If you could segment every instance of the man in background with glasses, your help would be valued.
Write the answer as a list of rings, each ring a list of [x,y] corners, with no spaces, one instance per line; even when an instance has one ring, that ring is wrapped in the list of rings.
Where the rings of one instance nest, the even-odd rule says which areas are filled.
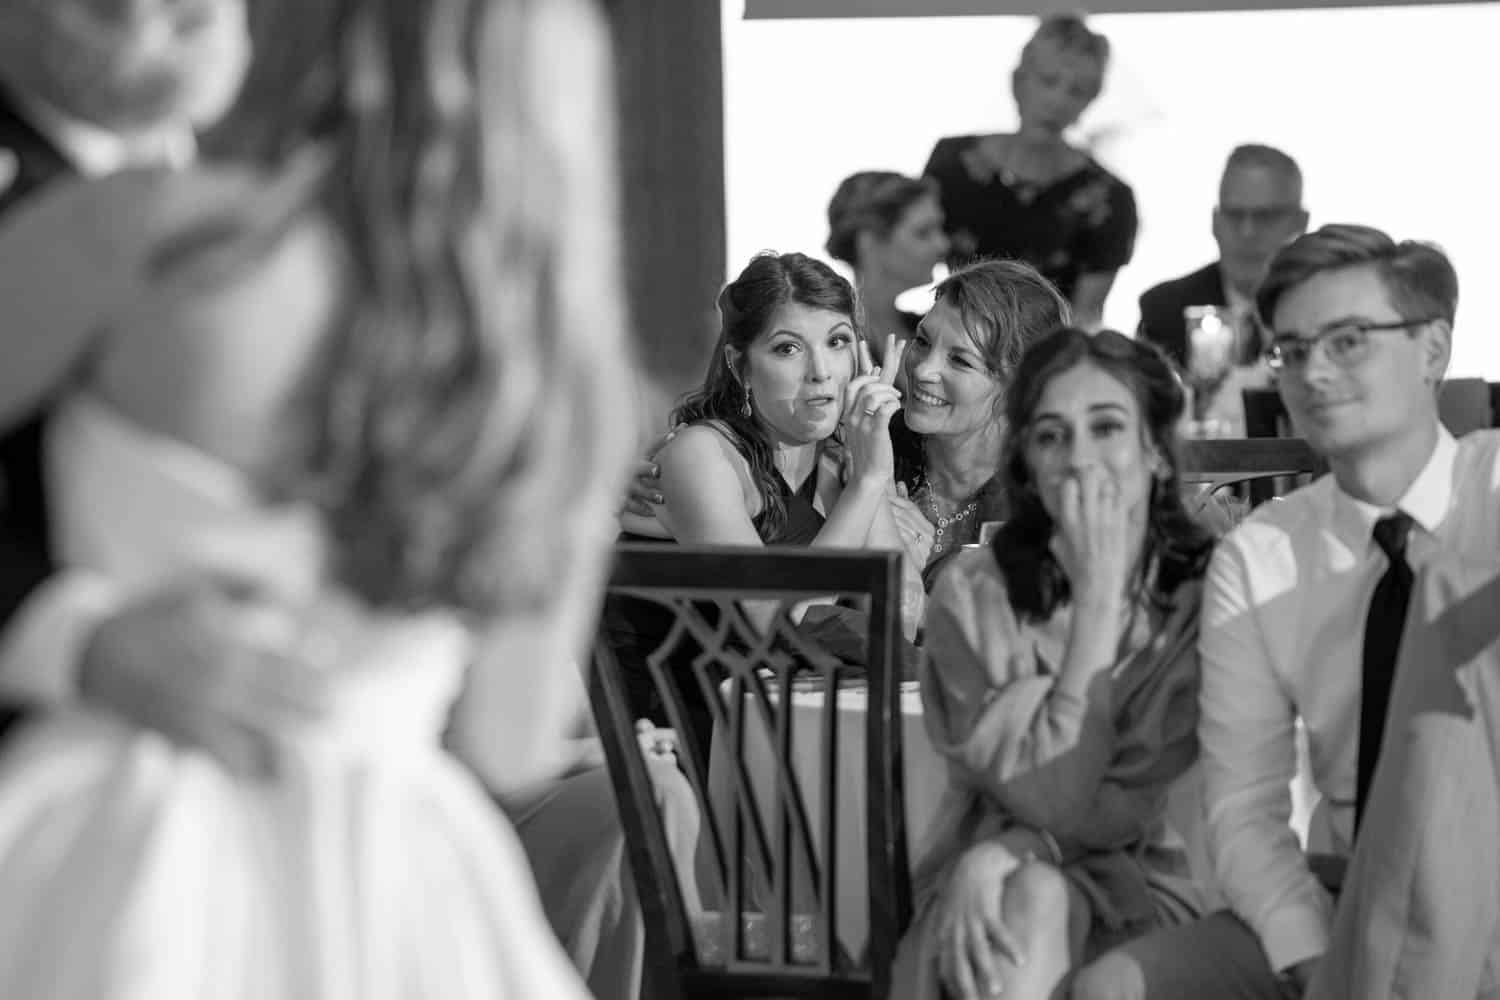
[[[1242,335],[1245,348],[1242,360],[1258,355],[1264,345],[1258,343],[1254,298],[1276,252],[1305,231],[1309,215],[1302,205],[1303,179],[1299,165],[1288,154],[1267,145],[1247,144],[1236,147],[1230,154],[1220,181],[1218,202],[1212,214],[1212,231],[1220,252],[1220,259],[1185,276],[1156,285],[1140,296],[1140,321],[1137,336],[1158,345],[1184,369],[1188,367],[1188,336],[1185,311],[1190,305],[1227,307]]]
[[[1272,332],[1270,358],[1292,421],[1332,472],[1280,501],[1264,505],[1220,542],[1206,578],[1201,625],[1202,680],[1200,726],[1208,855],[1228,909],[1185,926],[1147,936],[1094,967],[1101,979],[1076,986],[1074,997],[1274,998],[1302,996],[1329,945],[1338,893],[1358,829],[1387,829],[1434,821],[1392,795],[1369,801],[1370,783],[1386,731],[1387,707],[1414,577],[1447,553],[1500,550],[1500,431],[1479,431],[1456,440],[1439,422],[1436,392],[1449,360],[1457,293],[1456,273],[1441,250],[1360,226],[1332,225],[1299,238],[1277,255],[1256,297],[1260,315]],[[1391,995],[1469,998],[1490,993],[1454,992],[1443,943],[1469,910],[1461,891],[1452,899],[1409,896],[1415,876],[1398,866],[1355,890],[1394,888],[1403,906],[1388,908],[1375,956],[1402,972],[1343,996],[1372,1000]],[[1307,856],[1290,824],[1297,719],[1309,732],[1312,778],[1324,801],[1332,856]],[[1491,869],[1474,875],[1475,890],[1498,904],[1493,858],[1500,831],[1474,827],[1485,843],[1408,863],[1432,885],[1459,885],[1476,855]],[[1328,967],[1321,982],[1347,984],[1354,969]],[[1402,710],[1396,743],[1406,744],[1410,718]],[[1425,804],[1441,811],[1455,804],[1436,792]],[[1354,927],[1348,933],[1368,946],[1371,928]],[[1409,920],[1412,897],[1431,905]],[[1338,961],[1354,965],[1353,949],[1340,949]]]

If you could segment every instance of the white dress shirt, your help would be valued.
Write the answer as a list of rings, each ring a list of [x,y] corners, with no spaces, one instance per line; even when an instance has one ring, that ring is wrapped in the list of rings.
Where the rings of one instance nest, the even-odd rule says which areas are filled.
[[[1225,538],[1213,556],[1207,577],[1200,642],[1202,676],[1200,729],[1209,845],[1216,881],[1234,910],[1258,935],[1274,969],[1280,970],[1325,951],[1332,919],[1332,899],[1308,868],[1289,820],[1292,808],[1289,785],[1295,771],[1295,722],[1300,715],[1307,730],[1313,781],[1325,800],[1334,850],[1347,857],[1352,845],[1359,734],[1363,637],[1369,600],[1388,563],[1371,536],[1374,523],[1389,511],[1355,500],[1327,476],[1279,501],[1266,504]],[[1415,520],[1406,551],[1409,564],[1418,569],[1440,549],[1472,537],[1475,517],[1500,518],[1500,432],[1480,431],[1457,440],[1441,428],[1432,456],[1396,506]]]

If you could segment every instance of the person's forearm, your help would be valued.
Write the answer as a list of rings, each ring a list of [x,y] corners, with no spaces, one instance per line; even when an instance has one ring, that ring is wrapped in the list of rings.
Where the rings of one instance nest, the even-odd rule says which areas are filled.
[[[845,486],[833,508],[829,513],[822,528],[812,542],[813,547],[836,548],[863,548],[867,546],[872,526],[880,509],[885,507],[885,484],[879,477],[867,476],[853,479]]]
[[[1263,777],[1254,780],[1236,772],[1228,776],[1218,760],[1211,757],[1204,760],[1209,851],[1216,879],[1233,909],[1255,930],[1275,968],[1282,968],[1321,953],[1326,948],[1332,920],[1332,900],[1311,871],[1294,830],[1290,826],[1290,796],[1281,769],[1268,767]]]
[[[1077,699],[1092,714],[1111,715],[1113,704],[1108,675],[1117,655],[1121,620],[1123,616],[1122,597],[1116,594],[1107,594],[1096,598],[1091,597],[1078,601],[1072,609],[1068,636],[1057,684],[1059,694]]]

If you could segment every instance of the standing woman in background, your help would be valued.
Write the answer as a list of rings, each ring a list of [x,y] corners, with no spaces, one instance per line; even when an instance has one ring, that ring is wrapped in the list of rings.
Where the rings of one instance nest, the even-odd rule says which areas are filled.
[[[848,265],[853,271],[855,287],[863,314],[866,339],[881,365],[884,340],[890,333],[905,339],[914,333],[922,315],[901,310],[896,299],[904,292],[931,283],[934,268],[944,260],[950,249],[936,183],[888,171],[861,171],[842,180],[827,208],[829,232],[825,247],[830,256]]]
[[[1101,91],[1109,56],[1109,42],[1074,16],[1047,17],[1024,47],[1011,81],[1020,123],[1015,133],[946,137],[932,149],[924,174],[939,183],[951,249],[949,267],[957,267],[979,256],[1027,260],[1053,282],[1071,303],[1074,323],[1088,330],[1102,326],[1103,307],[1118,270],[1131,260],[1138,222],[1132,189],[1082,150],[1070,145],[1064,135]]]

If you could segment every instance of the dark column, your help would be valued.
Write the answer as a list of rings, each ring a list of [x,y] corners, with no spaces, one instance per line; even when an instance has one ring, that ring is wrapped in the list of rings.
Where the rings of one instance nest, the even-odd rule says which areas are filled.
[[[617,52],[625,223],[625,265],[632,319],[641,349],[640,356],[654,384],[650,405],[659,424],[667,401],[700,382],[718,326],[713,302],[724,281],[725,239],[722,46],[720,0],[605,0],[614,24]]]

